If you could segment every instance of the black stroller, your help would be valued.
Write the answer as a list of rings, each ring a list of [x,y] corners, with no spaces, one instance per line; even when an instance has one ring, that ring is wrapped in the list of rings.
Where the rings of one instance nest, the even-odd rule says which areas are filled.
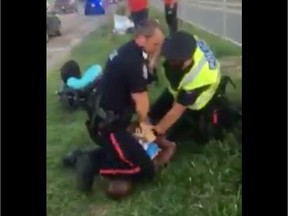
[[[56,93],[59,96],[59,100],[64,107],[66,109],[71,111],[80,108],[82,108],[86,110],[89,108],[86,107],[92,106],[88,103],[92,103],[94,97],[96,96],[99,85],[101,78],[101,76],[97,77],[82,88],[80,89],[76,89],[69,86],[67,84],[68,79],[73,78],[81,79],[81,74],[79,66],[77,62],[73,60],[70,60],[64,64],[60,70],[61,75],[62,85],[59,92],[58,90]]]

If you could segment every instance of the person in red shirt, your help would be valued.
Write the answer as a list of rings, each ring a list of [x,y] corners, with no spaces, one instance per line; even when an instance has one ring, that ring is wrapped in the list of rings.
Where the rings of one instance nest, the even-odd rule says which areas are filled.
[[[177,0],[164,0],[165,8],[165,12],[166,22],[168,26],[170,34],[170,35],[176,32],[178,28],[177,13]]]
[[[148,0],[127,0],[128,5],[128,9],[131,15],[131,18],[134,23],[135,27],[146,21],[148,18]]]

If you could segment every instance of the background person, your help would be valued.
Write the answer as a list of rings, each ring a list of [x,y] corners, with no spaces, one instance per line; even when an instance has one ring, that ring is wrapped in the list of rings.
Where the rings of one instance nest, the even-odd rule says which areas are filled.
[[[149,15],[149,11],[148,6],[149,8],[148,1],[149,0],[126,0],[127,2],[127,8],[130,13],[130,17],[132,20],[135,26],[136,27],[143,23],[148,19]]]
[[[178,3],[177,5],[177,0],[164,0],[164,6],[166,22],[168,26],[170,35],[174,33],[178,30],[178,26],[177,11]]]

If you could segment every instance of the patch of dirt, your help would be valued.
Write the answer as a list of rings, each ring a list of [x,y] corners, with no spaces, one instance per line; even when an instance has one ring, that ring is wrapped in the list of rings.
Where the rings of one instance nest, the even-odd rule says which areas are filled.
[[[242,78],[242,56],[233,56],[229,57],[224,57],[219,59],[221,67],[221,70],[222,74],[228,75],[234,78]]]

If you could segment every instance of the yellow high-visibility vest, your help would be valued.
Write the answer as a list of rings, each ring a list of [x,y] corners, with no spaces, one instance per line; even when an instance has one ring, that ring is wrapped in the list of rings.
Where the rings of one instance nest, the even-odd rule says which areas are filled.
[[[210,85],[210,87],[200,94],[194,103],[187,107],[192,110],[199,110],[206,106],[209,101],[211,100],[217,89],[220,82],[221,77],[220,70],[220,65],[214,56],[211,50],[206,46],[205,42],[201,40],[197,40],[197,47],[195,52],[192,58],[194,63],[194,64],[190,71],[184,75],[177,88],[173,90],[170,84],[168,78],[168,88],[170,92],[173,96],[176,99],[180,90],[185,90],[190,91],[194,89],[208,85]]]

